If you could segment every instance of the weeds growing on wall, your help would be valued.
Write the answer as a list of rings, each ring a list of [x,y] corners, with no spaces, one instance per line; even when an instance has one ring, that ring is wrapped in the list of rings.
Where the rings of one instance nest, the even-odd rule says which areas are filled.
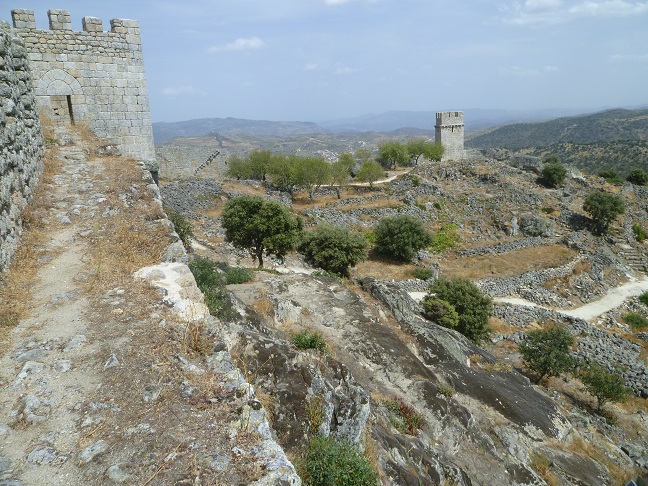
[[[191,246],[190,239],[194,236],[192,227],[189,221],[179,212],[170,208],[165,208],[165,211],[169,219],[173,224],[175,230],[183,244],[185,249],[190,250]]]
[[[225,277],[217,270],[216,263],[205,257],[196,256],[189,263],[189,267],[196,281],[198,287],[204,295],[205,302],[211,314],[222,319],[228,317],[228,304]]]

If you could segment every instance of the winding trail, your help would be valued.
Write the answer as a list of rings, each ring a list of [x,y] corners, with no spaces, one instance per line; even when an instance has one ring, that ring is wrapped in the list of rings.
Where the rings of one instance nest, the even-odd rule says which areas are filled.
[[[619,306],[628,298],[640,295],[644,292],[648,290],[648,276],[644,276],[640,279],[635,279],[618,287],[609,289],[605,295],[599,299],[574,309],[563,310],[559,309],[553,309],[539,305],[525,299],[512,297],[494,298],[495,302],[506,303],[531,307],[538,307],[556,311],[569,316],[580,318],[586,320],[592,320],[598,318],[603,314]]]

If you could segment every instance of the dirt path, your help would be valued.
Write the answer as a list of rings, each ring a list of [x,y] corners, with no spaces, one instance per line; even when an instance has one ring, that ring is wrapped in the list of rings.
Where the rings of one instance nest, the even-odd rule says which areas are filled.
[[[187,266],[176,263],[159,264],[173,239],[155,188],[134,161],[93,155],[98,143],[86,141],[80,133],[61,131],[54,138],[66,141],[55,156],[61,161],[49,183],[41,181],[40,203],[47,237],[43,247],[34,248],[38,274],[28,294],[28,312],[0,343],[0,485],[7,486],[116,484],[169,485],[273,484],[277,477],[292,479],[284,484],[294,484],[294,470],[270,436],[263,410],[251,409],[254,395],[239,393],[246,384],[223,343],[223,326],[212,318],[187,320],[147,281],[133,278],[134,271],[146,266],[152,280],[171,275],[179,293],[185,298],[198,291]]]
[[[98,168],[87,163],[81,150],[75,146],[61,148],[62,172],[56,176],[49,192],[50,203],[55,209],[51,214],[54,229],[44,249],[37,284],[33,287],[30,315],[13,330],[0,359],[2,394],[0,401],[0,449],[1,460],[0,479],[17,478],[24,484],[46,484],[57,485],[84,484],[76,464],[80,457],[71,457],[81,436],[76,424],[81,418],[77,405],[98,386],[104,363],[100,362],[96,343],[90,336],[92,324],[85,318],[90,306],[79,285],[79,276],[83,273],[87,244],[81,236],[101,210],[102,195],[97,193],[92,181]],[[76,194],[68,192],[81,186],[83,190]]]
[[[611,289],[601,298],[577,308],[565,310],[553,309],[563,314],[587,320],[592,320],[596,319],[607,312],[619,306],[628,298],[639,295],[648,290],[648,276],[644,276],[640,278]],[[530,301],[520,298],[505,297],[507,298],[495,298],[496,302],[508,303],[525,306],[546,308]]]

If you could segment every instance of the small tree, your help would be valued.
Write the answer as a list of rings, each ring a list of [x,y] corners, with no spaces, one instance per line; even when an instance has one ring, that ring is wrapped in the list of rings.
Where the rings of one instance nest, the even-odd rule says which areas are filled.
[[[351,175],[351,172],[355,164],[355,161],[350,153],[345,153],[340,155],[339,159],[332,164],[331,165],[331,169],[330,179],[331,187],[335,188],[338,199],[341,199],[341,189],[345,186]]]
[[[282,154],[274,154],[271,158],[267,171],[271,182],[283,190],[287,191],[292,198],[294,194],[294,190],[299,181],[298,178],[299,174],[298,171],[299,157],[294,155],[287,156]]]
[[[410,158],[406,147],[401,143],[397,141],[389,141],[391,142],[386,142],[379,146],[379,160],[383,167],[395,170],[398,164],[405,164]]]
[[[229,157],[227,164],[227,170],[226,172],[227,176],[236,178],[237,180],[244,179],[251,179],[253,172],[251,166],[247,160],[235,154],[234,154]]]
[[[621,197],[604,191],[597,191],[586,196],[584,203],[583,208],[592,218],[594,226],[594,230],[600,234],[604,234],[617,216],[625,212],[625,206]]]
[[[439,143],[432,142],[422,138],[412,138],[406,143],[406,147],[410,160],[410,165],[417,165],[421,155],[430,160],[439,161],[442,159],[444,152],[444,147]]]
[[[383,177],[385,173],[383,168],[376,161],[372,160],[366,160],[362,165],[356,175],[357,180],[361,182],[368,182],[372,188],[373,187],[373,183],[379,180]]]
[[[349,268],[366,259],[368,255],[368,242],[362,234],[350,231],[344,228],[321,223],[312,231],[306,234],[299,246],[299,250],[308,262],[323,269],[337,274],[341,276],[348,276]]]
[[[593,362],[581,373],[581,378],[588,392],[597,398],[597,413],[601,413],[605,403],[610,402],[624,402],[630,397],[631,390],[625,386],[625,380],[618,374],[610,371],[599,364]]]
[[[493,310],[493,303],[491,298],[480,291],[478,287],[467,279],[459,278],[439,278],[430,286],[428,296],[444,300],[454,307],[459,316],[459,320],[456,330],[475,343],[479,343],[489,336],[490,331],[488,320]]]
[[[629,182],[633,184],[643,186],[648,185],[648,174],[642,169],[632,169],[629,173],[626,179]]]
[[[609,169],[605,169],[598,172],[596,176],[603,178],[609,183],[613,183],[622,182],[622,180],[619,176],[619,175],[615,170]]]
[[[571,356],[571,346],[574,340],[572,335],[563,327],[556,326],[545,330],[538,330],[529,332],[525,341],[521,343],[519,347],[523,358],[527,365],[531,370],[539,375],[538,383],[546,376],[557,376],[571,368],[573,365],[573,360]]]
[[[411,261],[415,255],[417,251],[430,245],[432,238],[430,234],[424,227],[421,221],[411,216],[403,215],[404,216],[387,217],[380,220],[374,231],[376,238],[376,247],[378,251],[404,261]]]
[[[259,267],[263,267],[263,252],[277,254],[280,258],[295,248],[302,234],[302,224],[301,220],[293,218],[287,209],[277,202],[267,201],[258,196],[242,196],[230,200],[226,205],[222,214],[222,225],[226,231],[225,239],[236,247],[249,250],[258,260]]]
[[[551,156],[546,159],[541,172],[541,179],[543,183],[549,187],[557,187],[563,183],[567,174],[567,170],[557,157]]]
[[[304,189],[308,192],[310,202],[313,202],[313,196],[315,191],[319,189],[323,185],[329,183],[331,179],[331,166],[327,161],[320,157],[301,157],[295,160],[296,164],[296,184]]]
[[[444,300],[428,295],[423,301],[424,314],[425,318],[447,328],[454,329],[456,328],[459,322],[459,316],[453,305]]]

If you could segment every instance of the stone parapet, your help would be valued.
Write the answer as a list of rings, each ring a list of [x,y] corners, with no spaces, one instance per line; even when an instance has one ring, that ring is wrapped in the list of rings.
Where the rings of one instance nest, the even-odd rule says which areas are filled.
[[[22,231],[22,213],[32,195],[42,171],[41,159],[43,148],[43,143],[32,85],[32,77],[29,67],[27,53],[22,40],[15,35],[15,31],[5,22],[0,21],[0,275],[7,269],[16,250]],[[29,23],[28,17],[20,13],[20,22]]]

